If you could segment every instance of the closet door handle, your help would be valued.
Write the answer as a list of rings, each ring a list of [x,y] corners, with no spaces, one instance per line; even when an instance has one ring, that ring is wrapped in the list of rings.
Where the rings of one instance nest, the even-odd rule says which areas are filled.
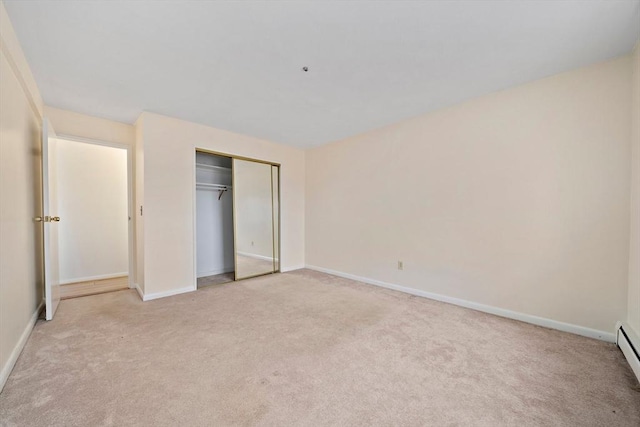
[[[52,217],[51,218],[51,222],[58,222],[60,221],[60,217],[56,216]]]

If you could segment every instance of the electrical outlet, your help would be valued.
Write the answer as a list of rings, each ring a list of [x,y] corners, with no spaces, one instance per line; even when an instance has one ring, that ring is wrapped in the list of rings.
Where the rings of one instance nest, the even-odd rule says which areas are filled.
[[[399,270],[403,270],[403,261],[398,261],[397,265],[397,269]]]

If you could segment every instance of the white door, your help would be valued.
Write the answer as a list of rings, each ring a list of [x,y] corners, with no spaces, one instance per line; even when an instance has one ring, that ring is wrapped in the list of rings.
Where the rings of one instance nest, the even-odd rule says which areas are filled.
[[[42,155],[43,189],[43,215],[42,220],[44,224],[44,265],[46,320],[52,319],[60,301],[59,276],[58,237],[58,223],[60,219],[57,215],[57,176],[56,153],[56,134],[46,117],[43,121]]]

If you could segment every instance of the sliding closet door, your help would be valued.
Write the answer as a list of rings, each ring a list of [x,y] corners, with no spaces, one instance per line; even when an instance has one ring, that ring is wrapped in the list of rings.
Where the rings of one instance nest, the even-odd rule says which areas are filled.
[[[275,234],[276,230],[274,225],[278,219],[274,206],[273,177],[272,165],[268,164],[238,159],[233,158],[233,177],[235,249],[235,280],[270,273],[277,271],[277,255]]]
[[[274,240],[273,238],[274,254],[274,271],[280,271],[280,254],[279,229],[280,225],[279,220],[280,217],[279,212],[279,166],[271,166],[272,174],[272,195],[273,217],[273,232]]]

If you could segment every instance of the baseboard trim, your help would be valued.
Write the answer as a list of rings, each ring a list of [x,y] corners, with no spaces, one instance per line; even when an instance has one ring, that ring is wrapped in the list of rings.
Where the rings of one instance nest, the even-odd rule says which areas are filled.
[[[59,286],[61,300],[87,296],[128,289],[130,288],[128,276],[113,277],[115,278],[88,281],[84,282],[70,283]]]
[[[134,286],[141,300],[144,301],[144,293],[137,282],[136,284],[135,282]]]
[[[0,372],[0,392],[2,391],[21,353],[24,348],[37,321],[38,316],[44,305],[44,301],[42,301],[30,319],[19,340],[11,353],[9,358]]]
[[[294,266],[284,267],[279,270],[283,273],[306,268],[306,266],[304,265],[296,265],[298,266]]]
[[[317,271],[394,290],[471,309],[544,327],[596,339],[613,343],[616,342],[616,334],[567,323],[492,306],[452,297],[385,282],[338,271],[311,265],[306,265],[306,268]]]
[[[162,298],[190,292],[198,290],[192,286],[188,286],[190,287],[186,287],[167,291],[148,294],[143,294],[143,301],[149,301]]]
[[[627,322],[617,322],[616,327],[616,343],[622,352],[630,366],[636,377],[640,382],[640,339],[633,328]]]
[[[83,277],[71,279],[64,280],[60,280],[59,284],[62,285],[80,283],[108,279],[117,278],[121,277],[128,276],[128,272],[122,272],[120,273],[116,273],[103,275]]]

